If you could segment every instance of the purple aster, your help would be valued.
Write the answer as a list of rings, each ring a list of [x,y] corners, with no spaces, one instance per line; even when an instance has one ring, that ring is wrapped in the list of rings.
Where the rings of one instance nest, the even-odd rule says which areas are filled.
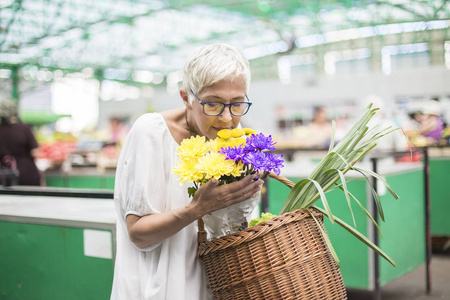
[[[274,144],[276,143],[272,141],[272,139],[271,135],[267,136],[267,138],[264,134],[261,133],[257,134],[253,134],[247,138],[245,147],[246,151],[251,152],[251,151],[260,150],[260,151],[267,150],[271,151],[275,150]]]
[[[273,171],[276,175],[280,175],[281,171],[280,169],[283,167],[284,160],[282,158],[283,155],[282,154],[278,155],[267,153],[267,159],[269,168],[270,169],[266,171],[270,172]]]
[[[266,155],[264,153],[260,152],[249,152],[245,157],[243,162],[246,164],[252,165],[255,171],[260,172],[262,172],[266,170],[270,167],[270,163],[267,159]]]
[[[227,159],[238,161],[243,161],[245,154],[244,148],[240,146],[236,147],[224,147],[218,152],[226,155]]]

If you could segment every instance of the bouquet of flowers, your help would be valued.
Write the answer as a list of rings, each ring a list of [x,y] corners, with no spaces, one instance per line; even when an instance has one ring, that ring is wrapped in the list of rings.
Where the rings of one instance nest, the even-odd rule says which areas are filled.
[[[176,166],[171,170],[179,176],[180,186],[190,181],[194,185],[188,188],[188,195],[193,197],[198,188],[212,178],[216,178],[220,185],[237,181],[248,175],[256,173],[260,178],[264,178],[271,172],[279,175],[284,162],[281,155],[273,154],[269,152],[275,150],[274,143],[271,136],[266,136],[249,128],[241,129],[237,128],[231,130],[225,129],[218,132],[218,136],[215,140],[206,141],[205,137],[198,136],[185,139],[177,149],[178,161]],[[258,192],[254,197],[242,202],[204,216],[205,225],[208,232],[208,238],[212,239],[246,229],[252,212],[257,204],[260,196]]]

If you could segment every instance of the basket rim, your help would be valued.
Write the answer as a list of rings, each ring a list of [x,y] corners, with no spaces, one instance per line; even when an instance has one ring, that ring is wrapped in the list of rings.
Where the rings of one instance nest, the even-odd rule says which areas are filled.
[[[198,242],[198,249],[197,256],[205,255],[211,251],[220,250],[235,246],[250,241],[268,233],[269,232],[275,230],[280,227],[296,221],[311,217],[310,213],[316,218],[323,220],[323,214],[314,208],[310,208],[296,209],[296,210],[279,215],[244,230],[217,238],[211,241],[206,241]]]

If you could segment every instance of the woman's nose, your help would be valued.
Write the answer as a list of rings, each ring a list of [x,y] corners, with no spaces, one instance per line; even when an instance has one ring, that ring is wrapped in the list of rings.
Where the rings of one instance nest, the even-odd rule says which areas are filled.
[[[220,119],[226,122],[230,121],[232,119],[232,115],[231,114],[230,109],[229,107],[225,107],[221,114],[219,116]]]

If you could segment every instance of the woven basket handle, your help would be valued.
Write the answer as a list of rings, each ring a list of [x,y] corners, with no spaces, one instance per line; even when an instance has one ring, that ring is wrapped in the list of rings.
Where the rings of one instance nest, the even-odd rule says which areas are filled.
[[[198,243],[201,243],[206,241],[207,239],[207,234],[204,228],[204,222],[202,218],[199,218],[198,221],[198,235],[197,239]]]
[[[292,189],[295,185],[295,183],[285,177],[281,175],[277,175],[273,172],[270,172],[268,176],[279,181],[283,183],[287,186]]]
[[[197,240],[199,243],[207,241],[207,234],[204,228],[204,222],[202,218],[198,218],[198,235]],[[295,183],[291,181],[285,177],[280,175],[276,175],[275,173],[271,172],[270,174],[269,172],[269,177],[273,178],[283,183],[287,186],[292,189],[295,184]]]

